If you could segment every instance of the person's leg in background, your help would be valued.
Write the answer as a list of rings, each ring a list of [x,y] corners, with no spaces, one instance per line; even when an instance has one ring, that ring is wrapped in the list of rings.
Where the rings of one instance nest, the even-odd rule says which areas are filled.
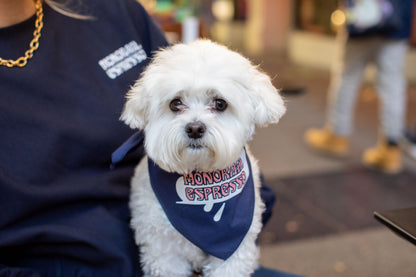
[[[405,59],[408,48],[408,44],[406,40],[400,40],[384,39],[380,38],[380,44],[378,54],[376,59],[377,69],[377,90],[380,100],[380,136],[378,144],[373,148],[366,150],[363,155],[363,163],[367,166],[388,173],[398,173],[402,168],[402,154],[399,146],[399,142],[403,136],[404,128],[406,104],[406,78],[404,73]]]
[[[320,129],[309,129],[305,135],[305,140],[308,145],[319,151],[339,156],[346,154],[348,150],[348,137],[352,132],[354,116],[354,110],[357,96],[361,83],[366,65],[370,60],[372,55],[371,50],[371,39],[352,39],[347,42],[345,46],[345,52],[343,58],[334,69],[328,94],[328,102],[326,124],[324,128]]]

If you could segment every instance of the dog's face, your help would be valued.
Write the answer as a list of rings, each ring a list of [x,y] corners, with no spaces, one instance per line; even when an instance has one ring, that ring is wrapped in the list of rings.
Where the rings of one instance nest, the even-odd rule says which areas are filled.
[[[272,85],[269,77],[261,72],[242,56],[208,40],[199,40],[188,45],[178,44],[157,53],[150,64],[128,94],[128,99],[121,117],[124,122],[133,128],[143,129],[145,133],[145,146],[148,156],[165,170],[170,172],[185,173],[193,171],[210,171],[224,168],[237,160],[245,144],[251,139],[256,125],[262,126],[268,123],[276,123],[285,112],[284,104],[276,89]]]

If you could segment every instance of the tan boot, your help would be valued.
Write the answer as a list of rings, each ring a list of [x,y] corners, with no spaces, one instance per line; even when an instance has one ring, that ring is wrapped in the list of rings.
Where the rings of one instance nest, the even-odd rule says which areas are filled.
[[[335,134],[328,128],[321,129],[309,129],[305,134],[305,142],[311,147],[315,150],[325,153],[337,156],[343,156],[347,154],[348,148],[348,139],[343,136],[339,136]]]
[[[364,152],[362,160],[364,165],[369,168],[375,169],[385,173],[392,174],[399,173],[402,169],[402,154],[401,149],[397,146],[390,146],[385,142],[380,142],[376,147],[368,149]]]

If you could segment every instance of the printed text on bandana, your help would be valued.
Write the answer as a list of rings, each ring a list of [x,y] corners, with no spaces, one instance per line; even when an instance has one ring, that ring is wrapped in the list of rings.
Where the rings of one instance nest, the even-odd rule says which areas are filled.
[[[212,172],[194,172],[189,174],[185,174],[178,179],[176,183],[176,190],[178,195],[182,201],[178,201],[177,204],[200,205],[204,205],[204,211],[209,212],[215,203],[220,203],[234,197],[242,192],[250,173],[248,168],[245,152],[243,152],[239,159],[228,168],[221,170],[216,170]],[[225,202],[222,206],[214,218],[215,222],[221,219],[221,214],[224,208]]]

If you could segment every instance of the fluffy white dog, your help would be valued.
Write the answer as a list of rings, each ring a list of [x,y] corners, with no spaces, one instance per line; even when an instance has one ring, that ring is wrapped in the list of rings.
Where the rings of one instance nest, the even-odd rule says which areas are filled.
[[[201,272],[207,277],[251,276],[257,266],[259,252],[255,242],[261,229],[261,215],[264,209],[259,190],[260,186],[259,171],[256,160],[246,150],[246,144],[252,137],[256,125],[261,126],[271,123],[277,123],[285,111],[284,103],[268,76],[260,71],[241,55],[208,40],[199,40],[189,44],[178,44],[158,52],[150,64],[130,91],[121,119],[132,128],[145,130],[145,147],[148,157],[137,166],[132,182],[132,192],[130,202],[132,217],[131,225],[135,232],[135,239],[141,250],[141,264],[147,276],[162,277],[188,277],[194,272]]]

